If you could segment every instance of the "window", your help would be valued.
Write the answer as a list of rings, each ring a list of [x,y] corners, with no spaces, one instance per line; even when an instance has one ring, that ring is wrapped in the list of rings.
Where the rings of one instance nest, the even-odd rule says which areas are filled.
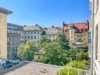
[[[89,35],[88,39],[90,40],[88,40],[90,44],[91,42],[91,32],[89,32],[88,37]]]
[[[98,57],[98,24],[96,27],[96,31],[95,34],[96,32],[95,41],[95,57],[97,61]]]
[[[33,33],[36,34],[36,32]]]
[[[99,6],[99,0],[95,0],[97,1],[97,9]]]
[[[27,33],[30,34],[30,32]]]
[[[39,44],[39,39],[38,42]]]
[[[26,32],[25,33],[26,35]]]
[[[13,52],[13,48],[12,46],[12,50]]]
[[[12,33],[12,31],[9,32]]]
[[[80,31],[81,33],[81,28]]]
[[[26,40],[26,35],[25,38]]]
[[[16,46],[16,50],[17,52],[17,48]]]
[[[39,35],[39,32],[38,33]]]
[[[84,35],[85,37],[85,34]]]
[[[23,36],[20,37],[23,38]]]
[[[51,36],[48,37],[51,38]]]
[[[9,54],[7,54],[7,57],[9,57]]]
[[[34,39],[36,39],[36,36],[34,36]]]
[[[85,29],[82,31],[87,31]]]
[[[38,59],[40,59],[40,56],[38,56]]]
[[[31,39],[33,39],[33,36],[31,36]]]
[[[85,42],[86,38],[84,38],[84,40]]]
[[[29,40],[30,36],[28,36],[28,38]]]
[[[25,44],[27,42],[25,39]]]
[[[21,40],[21,43],[23,43],[23,40]]]
[[[33,32],[30,33],[33,34]]]

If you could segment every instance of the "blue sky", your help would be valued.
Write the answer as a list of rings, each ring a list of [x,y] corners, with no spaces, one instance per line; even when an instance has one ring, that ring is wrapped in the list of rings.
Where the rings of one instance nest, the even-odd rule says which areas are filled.
[[[38,24],[43,27],[52,26],[52,25],[57,26],[61,26],[63,21],[66,23],[75,22],[73,23],[80,22],[84,22],[89,19],[89,18],[91,14],[89,8],[89,0],[0,0],[0,7],[6,8],[14,12],[12,13],[14,14],[8,15],[8,22],[21,25],[33,25]]]

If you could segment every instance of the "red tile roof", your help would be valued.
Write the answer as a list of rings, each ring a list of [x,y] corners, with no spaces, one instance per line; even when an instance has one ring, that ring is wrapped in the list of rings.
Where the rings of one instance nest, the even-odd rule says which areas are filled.
[[[74,23],[75,28],[80,30],[81,28],[81,30],[84,29],[88,30],[88,23]],[[64,26],[64,30],[69,30],[70,29],[70,25],[72,24],[67,24]]]

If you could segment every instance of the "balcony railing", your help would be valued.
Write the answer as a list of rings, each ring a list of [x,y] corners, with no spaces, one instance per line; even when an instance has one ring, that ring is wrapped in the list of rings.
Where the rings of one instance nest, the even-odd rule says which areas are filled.
[[[96,75],[100,75],[100,61],[96,60],[95,61],[95,73]]]

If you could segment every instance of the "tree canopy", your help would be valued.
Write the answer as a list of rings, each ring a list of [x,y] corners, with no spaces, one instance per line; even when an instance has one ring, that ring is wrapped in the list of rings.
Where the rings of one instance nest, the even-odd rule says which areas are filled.
[[[29,40],[25,45],[21,45],[19,46],[17,55],[22,58],[24,59],[22,60],[32,61],[34,58],[34,52],[36,49],[36,44],[35,40]]]
[[[64,49],[69,49],[69,42],[66,38],[64,33],[60,33],[57,37],[55,41],[55,42],[59,43],[62,47]]]
[[[45,47],[46,45],[47,44],[51,42],[51,40],[46,37],[48,36],[45,35],[43,36],[42,36],[40,40],[40,44],[37,45],[37,50],[38,50]]]
[[[42,62],[50,64],[58,65],[62,65],[68,62],[67,57],[66,59],[67,55],[66,51],[67,53],[67,51],[62,49],[61,45],[60,44],[55,42],[50,42],[52,43],[48,43],[45,47],[45,49],[44,47],[45,52],[40,60],[40,62]]]

